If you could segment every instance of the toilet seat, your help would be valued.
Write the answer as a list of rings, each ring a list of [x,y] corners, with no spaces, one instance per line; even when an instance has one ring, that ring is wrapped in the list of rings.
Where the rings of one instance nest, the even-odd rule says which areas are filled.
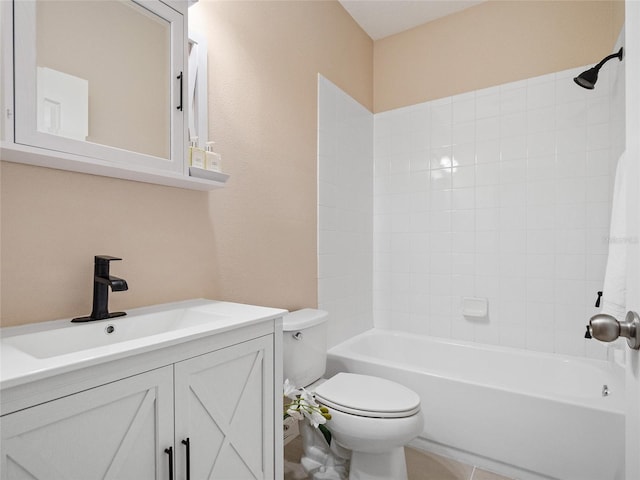
[[[316,398],[319,403],[344,413],[367,417],[382,418],[399,418],[412,416],[420,411],[420,398],[416,393],[400,384],[382,378],[365,375],[346,373],[340,373],[318,386],[315,391]]]

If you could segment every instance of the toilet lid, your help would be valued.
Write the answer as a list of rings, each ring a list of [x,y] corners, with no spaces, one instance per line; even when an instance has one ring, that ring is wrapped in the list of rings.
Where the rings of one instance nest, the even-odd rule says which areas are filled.
[[[389,380],[377,377],[348,373],[340,373],[318,386],[315,392],[317,401],[326,406],[342,412],[361,416],[383,418],[393,418],[406,417],[416,414],[420,409],[420,397],[413,391],[399,384]]]

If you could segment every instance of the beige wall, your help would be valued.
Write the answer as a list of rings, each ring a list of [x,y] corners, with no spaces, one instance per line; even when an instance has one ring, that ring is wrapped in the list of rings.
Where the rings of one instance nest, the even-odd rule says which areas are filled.
[[[316,305],[316,128],[317,72],[326,76],[371,110],[372,106],[373,44],[337,2],[213,2],[202,0],[189,11],[201,32],[209,36],[210,132],[223,156],[223,168],[232,175],[227,188],[209,193],[184,190],[2,162],[1,221],[2,326],[87,314],[91,309],[93,255],[106,254],[124,257],[122,262],[113,263],[112,273],[129,281],[129,291],[110,294],[112,310],[202,296],[292,309]]]
[[[535,0],[497,1],[491,0],[450,16],[426,24],[405,32],[377,41],[374,48],[374,111],[378,112],[545,74],[587,64],[594,64],[611,52],[624,21],[624,2],[616,0],[602,1]]]
[[[202,296],[295,309],[316,304],[316,76],[319,71],[369,109],[373,109],[374,85],[377,111],[596,61],[609,52],[620,28],[621,9],[604,2],[494,2],[469,9],[453,17],[375,43],[376,77],[373,81],[374,45],[337,2],[263,1],[201,1],[190,10],[193,25],[208,36],[210,133],[223,157],[223,166],[232,176],[226,189],[204,193],[2,162],[1,195],[1,318],[3,326],[90,313],[93,255],[108,254],[125,258],[113,265],[113,274],[127,279],[131,290],[110,295],[112,310]],[[448,75],[433,75],[433,71],[447,71]],[[595,40],[584,33],[592,28]],[[541,28],[545,35],[533,35]]]

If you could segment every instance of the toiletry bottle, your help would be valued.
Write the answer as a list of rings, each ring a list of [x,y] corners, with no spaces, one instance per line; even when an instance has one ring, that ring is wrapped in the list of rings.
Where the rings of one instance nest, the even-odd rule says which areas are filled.
[[[197,146],[198,137],[193,137],[190,139],[189,156],[190,164],[191,166],[204,169],[205,167],[205,153],[202,149]]]
[[[206,143],[206,147],[205,158],[206,158],[205,165],[207,170],[218,172],[222,172],[221,165],[221,155],[213,151],[213,147],[214,141],[210,141]]]

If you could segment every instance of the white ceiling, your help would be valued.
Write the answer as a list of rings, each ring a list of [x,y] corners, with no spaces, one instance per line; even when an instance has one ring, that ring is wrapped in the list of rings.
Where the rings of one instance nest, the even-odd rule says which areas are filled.
[[[377,40],[451,14],[480,3],[485,0],[339,0],[345,9],[373,40]]]

